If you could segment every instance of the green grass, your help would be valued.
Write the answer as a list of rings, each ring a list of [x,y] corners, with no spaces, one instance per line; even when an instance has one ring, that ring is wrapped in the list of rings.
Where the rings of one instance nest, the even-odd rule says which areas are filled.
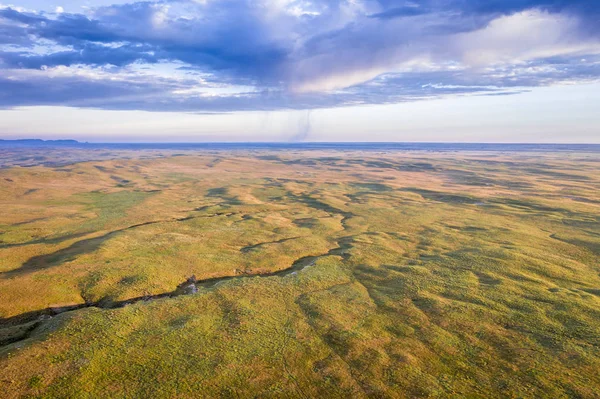
[[[84,210],[96,214],[94,218],[85,222],[79,226],[79,230],[88,231],[101,230],[107,225],[114,224],[127,216],[127,211],[133,207],[139,205],[147,198],[153,194],[150,193],[125,190],[114,192],[91,192],[77,195],[68,200],[78,203],[84,204]]]
[[[376,157],[337,153],[282,153],[209,157],[199,154],[169,158],[120,160],[72,165],[73,171],[58,187],[46,188],[31,199],[5,199],[5,207],[48,219],[25,224],[0,216],[3,234],[32,242],[0,248],[6,274],[0,275],[0,311],[6,318],[56,305],[121,300],[170,292],[193,273],[199,280],[245,273],[262,274],[284,269],[306,257],[316,262],[300,272],[282,277],[237,278],[189,296],[143,301],[117,309],[87,308],[59,315],[35,328],[30,338],[0,347],[0,386],[7,397],[88,398],[259,397],[597,398],[600,387],[600,221],[597,217],[600,176],[593,161],[572,161],[566,155],[538,154],[534,157],[496,154],[493,169],[486,154],[391,154]],[[64,232],[91,231],[88,235],[41,243],[36,240],[35,228],[46,234],[53,229]],[[0,337],[22,335],[30,326],[6,320],[0,324]],[[37,184],[35,173],[11,168],[3,173],[25,181],[23,191]],[[127,187],[110,178],[117,164]],[[541,159],[553,173],[538,173]],[[52,181],[54,171],[44,171],[44,179]],[[39,211],[46,195],[50,208]],[[142,192],[163,185],[162,192]],[[28,272],[14,272],[25,265]]]

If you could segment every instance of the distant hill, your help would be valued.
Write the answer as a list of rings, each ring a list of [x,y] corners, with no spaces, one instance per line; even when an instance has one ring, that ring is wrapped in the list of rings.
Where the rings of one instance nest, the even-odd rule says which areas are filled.
[[[75,140],[53,140],[31,139],[5,140],[0,139],[0,146],[9,147],[42,147],[75,146],[79,146],[84,144]]]
[[[76,140],[50,140],[34,139],[4,140],[0,139],[0,148],[41,148],[64,147],[93,149],[148,150],[276,150],[274,151],[291,149],[300,150],[335,150],[390,151],[457,152],[465,151],[482,152],[587,152],[600,153],[600,144],[573,144],[521,143],[475,143],[393,142],[389,143],[383,142],[297,142],[292,143],[284,142],[210,142],[174,143],[162,142],[154,143],[150,142],[132,143],[96,143],[80,142]]]

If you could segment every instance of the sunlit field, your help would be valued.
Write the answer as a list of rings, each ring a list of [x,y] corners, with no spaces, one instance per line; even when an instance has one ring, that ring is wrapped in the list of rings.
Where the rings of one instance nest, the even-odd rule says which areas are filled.
[[[435,152],[334,150],[186,151],[152,150],[143,151],[67,149],[35,153],[3,151],[0,192],[0,396],[46,398],[322,397],[327,398],[599,398],[600,392],[600,158],[598,153]]]

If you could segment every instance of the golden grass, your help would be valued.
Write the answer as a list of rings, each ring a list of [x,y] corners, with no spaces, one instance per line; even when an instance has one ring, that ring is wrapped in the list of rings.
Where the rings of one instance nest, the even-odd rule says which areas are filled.
[[[34,330],[30,338],[0,348],[0,385],[7,397],[314,397],[536,397],[598,397],[600,387],[600,173],[596,157],[584,154],[530,154],[314,152],[281,151],[270,153],[190,153],[185,156],[144,158],[144,153],[119,153],[111,160],[82,162],[60,167],[9,168],[0,171],[0,315],[6,318],[54,306],[126,299],[171,292],[193,273],[199,280],[241,274],[261,274],[289,268],[297,260],[316,255],[314,265],[286,277],[241,278],[190,295],[137,303],[118,309],[88,308],[61,314]],[[1,332],[14,335],[9,318]]]

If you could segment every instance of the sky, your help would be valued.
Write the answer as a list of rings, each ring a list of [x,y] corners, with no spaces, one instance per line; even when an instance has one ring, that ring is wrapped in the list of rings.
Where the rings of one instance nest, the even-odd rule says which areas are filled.
[[[164,0],[139,2],[123,0],[21,0],[13,4],[0,2],[0,138],[70,138],[94,142],[357,141],[513,142],[600,143],[600,1],[590,0],[217,0]]]

